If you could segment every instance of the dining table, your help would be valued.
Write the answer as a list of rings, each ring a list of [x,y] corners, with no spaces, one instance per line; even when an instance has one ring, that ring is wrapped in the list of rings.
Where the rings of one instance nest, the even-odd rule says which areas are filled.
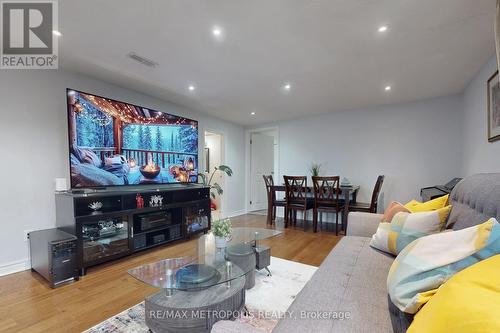
[[[349,203],[356,203],[357,197],[358,192],[360,188],[360,185],[353,184],[345,185],[347,184],[342,185],[342,183],[339,187],[341,192],[339,198],[340,199],[344,199],[344,207],[342,215],[342,224],[343,230],[347,230],[347,226],[349,209]],[[286,192],[286,188],[284,184],[280,185],[274,185],[271,190],[275,192]],[[307,191],[312,197],[314,188],[313,186],[307,186]],[[347,197],[350,200],[346,200]]]

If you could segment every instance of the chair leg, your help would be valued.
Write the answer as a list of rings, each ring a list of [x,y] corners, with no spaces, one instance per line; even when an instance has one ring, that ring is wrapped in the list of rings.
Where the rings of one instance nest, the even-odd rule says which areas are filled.
[[[335,227],[336,232],[336,236],[338,236],[338,211],[335,212],[336,216]]]
[[[285,228],[289,227],[288,226],[288,210],[286,206],[284,208],[284,212]]]
[[[313,232],[315,233],[317,232],[318,212],[316,209],[313,209]]]
[[[276,216],[277,208],[278,207],[274,206],[273,209],[272,221],[275,221],[276,220]]]
[[[268,204],[267,213],[267,217],[266,224],[271,224],[272,217],[271,215],[272,209],[271,204]]]
[[[303,229],[306,230],[307,220],[307,210],[304,210],[303,213]]]

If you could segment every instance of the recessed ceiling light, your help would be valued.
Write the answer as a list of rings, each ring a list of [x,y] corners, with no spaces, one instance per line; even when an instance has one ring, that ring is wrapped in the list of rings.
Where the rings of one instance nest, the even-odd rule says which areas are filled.
[[[386,32],[388,29],[388,27],[384,25],[382,27],[381,25],[378,29],[378,32]]]
[[[289,90],[291,89],[291,84],[290,83],[286,83],[283,87],[283,89],[288,91]]]
[[[250,115],[256,115],[256,112],[251,112]]]
[[[53,35],[60,37],[61,35],[62,37],[62,33],[56,30],[54,30],[52,31]]]
[[[221,27],[217,26],[214,26],[212,29],[212,34],[214,37],[214,38],[218,40],[222,40],[224,37],[224,31]]]
[[[190,90],[188,91],[194,91],[195,90],[195,86],[193,85],[189,85],[188,89]]]
[[[389,91],[393,88],[391,86],[387,86],[383,89],[385,89],[385,91]]]

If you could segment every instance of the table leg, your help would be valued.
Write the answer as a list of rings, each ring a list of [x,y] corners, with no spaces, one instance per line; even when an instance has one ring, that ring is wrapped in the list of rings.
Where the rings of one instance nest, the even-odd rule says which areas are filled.
[[[344,197],[344,201],[345,205],[344,206],[344,210],[342,218],[342,226],[346,233],[347,229],[348,217],[349,211],[350,195],[351,189],[349,188],[344,188],[343,191]]]

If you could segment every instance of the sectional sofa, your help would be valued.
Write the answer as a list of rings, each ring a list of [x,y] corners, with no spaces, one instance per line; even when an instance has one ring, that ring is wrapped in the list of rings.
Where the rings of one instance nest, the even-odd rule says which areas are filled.
[[[272,332],[276,333],[305,332],[369,332],[374,333],[405,332],[412,320],[411,316],[401,313],[388,299],[386,282],[389,269],[393,261],[394,257],[373,249],[369,245],[370,239],[376,230],[382,215],[353,212],[349,214],[347,234],[330,253],[310,280],[296,298],[288,310],[299,315],[298,319],[282,318]],[[479,174],[465,178],[454,189],[450,195],[450,203],[453,207],[448,219],[447,228],[457,230],[482,223],[492,217],[500,218],[500,173],[497,174]],[[236,322],[222,321],[215,325],[211,332],[219,333],[240,332],[259,332],[250,327]],[[320,313],[327,311],[333,311],[349,314],[349,318],[339,319],[318,319],[308,318],[307,313]],[[300,318],[302,312],[305,318]]]

